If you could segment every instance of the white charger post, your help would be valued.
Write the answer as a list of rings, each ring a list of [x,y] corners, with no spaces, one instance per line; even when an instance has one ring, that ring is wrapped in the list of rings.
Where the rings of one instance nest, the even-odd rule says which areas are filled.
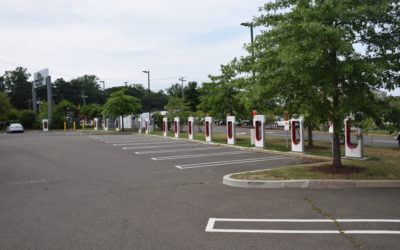
[[[265,115],[255,115],[253,119],[254,119],[255,137],[255,147],[264,148],[265,140]]]
[[[180,134],[180,119],[179,117],[175,117],[174,120],[174,134],[176,138],[179,138]]]
[[[236,143],[236,133],[235,126],[236,120],[235,116],[227,116],[227,143],[233,145]]]
[[[98,119],[96,116],[93,121],[93,126],[94,130],[98,130]]]
[[[207,142],[211,142],[212,140],[212,130],[213,118],[211,117],[206,116],[205,119],[205,134],[206,140]]]
[[[188,116],[188,138],[191,140],[195,139],[194,138],[194,125],[195,117],[190,116],[189,118]]]
[[[163,132],[163,136],[168,136],[168,118],[166,117],[163,118],[162,128]]]
[[[347,117],[344,122],[345,128],[345,155],[346,157],[359,158],[363,158],[363,145],[362,130],[361,128],[357,128],[357,145],[355,146],[354,147],[351,143],[351,123],[350,125],[351,118]]]
[[[49,128],[48,123],[49,125],[48,119],[42,119],[42,125],[43,131],[48,132],[49,130]]]
[[[298,118],[293,118],[290,120],[291,128],[291,148],[293,152],[298,152],[303,153],[304,151],[304,119],[302,116]],[[299,136],[296,135],[299,134]]]

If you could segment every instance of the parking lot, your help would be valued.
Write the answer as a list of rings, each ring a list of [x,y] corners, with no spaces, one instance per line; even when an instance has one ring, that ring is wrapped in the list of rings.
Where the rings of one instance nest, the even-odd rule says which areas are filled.
[[[400,189],[393,189],[243,189],[229,187],[221,184],[223,175],[237,172],[281,167],[307,163],[299,158],[251,152],[241,150],[167,138],[139,135],[82,135],[75,133],[32,133],[13,135],[0,134],[0,249],[322,249],[353,249],[361,247],[365,249],[395,249],[400,247]]]

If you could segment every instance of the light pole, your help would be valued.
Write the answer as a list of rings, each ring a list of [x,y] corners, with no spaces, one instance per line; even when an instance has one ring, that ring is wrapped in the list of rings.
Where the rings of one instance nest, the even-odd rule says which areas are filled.
[[[246,27],[250,27],[251,43],[252,62],[254,63],[255,56],[254,52],[254,48],[253,44],[254,40],[253,31],[254,24],[251,22],[244,22],[246,23],[241,23],[241,25]],[[255,79],[255,75],[254,68],[252,68],[253,79],[253,83]]]
[[[147,74],[148,78],[148,93],[150,96],[150,71],[148,70],[144,71],[142,71],[142,72]]]

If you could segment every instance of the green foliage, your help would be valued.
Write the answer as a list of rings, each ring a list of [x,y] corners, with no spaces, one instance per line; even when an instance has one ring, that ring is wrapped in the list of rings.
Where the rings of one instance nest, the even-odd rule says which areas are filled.
[[[28,109],[30,105],[32,96],[32,83],[28,81],[30,75],[27,71],[27,69],[18,66],[15,70],[11,71],[6,71],[2,78],[2,87],[9,97],[10,97],[11,103],[15,108],[20,109]]]
[[[116,92],[112,94],[111,95],[111,96],[107,101],[103,108],[103,115],[115,117],[122,116],[139,113],[141,109],[141,105],[139,100],[137,98],[130,96],[124,94],[125,90],[126,89],[122,89],[122,90]]]
[[[227,114],[235,115],[237,116],[246,115],[246,111],[245,107],[241,101],[240,86],[244,80],[240,78],[236,78],[237,74],[235,67],[235,61],[234,61],[227,65],[221,65],[221,75],[217,76],[209,76],[211,82],[207,83],[203,83],[202,87],[200,91],[201,95],[199,98],[201,103],[198,105],[198,109],[216,118],[225,118]]]
[[[167,88],[166,90],[168,95],[171,96],[179,98],[182,98],[182,88],[181,84],[177,83],[176,84],[172,84],[171,87]]]
[[[9,98],[6,94],[0,93],[0,122],[8,119],[9,113],[12,108]]]
[[[15,122],[19,122],[18,117],[19,119],[18,110],[13,108],[12,108],[8,114],[8,119],[10,123]]]
[[[262,9],[265,13],[254,20],[257,25],[265,28],[261,35],[257,36],[253,47],[255,51],[255,64],[248,57],[242,60],[243,68],[254,70],[256,74],[256,85],[278,98],[287,106],[300,106],[302,110],[316,115],[322,120],[331,120],[335,123],[334,142],[334,166],[341,167],[339,138],[344,117],[351,113],[363,113],[365,117],[370,112],[371,100],[375,99],[371,91],[375,88],[382,88],[392,89],[399,85],[400,29],[398,18],[400,10],[398,1],[392,0],[375,1],[371,0],[363,1],[354,0],[344,1],[313,1],[277,0],[271,3],[267,3]],[[361,53],[354,49],[362,43],[365,52]]]
[[[162,128],[163,117],[165,116],[161,115],[161,114],[162,113],[157,112],[153,113],[153,115],[154,121],[158,128]]]
[[[197,82],[189,82],[187,86],[184,89],[184,99],[185,103],[189,106],[190,110],[190,111],[195,112],[197,111],[197,106],[200,102],[199,99],[200,93],[197,84]]]
[[[92,119],[96,117],[100,117],[102,114],[102,108],[100,105],[96,104],[89,104],[84,106],[80,109],[80,113],[85,116],[89,119]]]
[[[76,105],[66,100],[64,100],[62,101],[54,107],[54,113],[55,115],[59,115],[64,121],[70,120],[74,117],[77,117],[79,111]]]
[[[34,127],[36,120],[36,114],[31,110],[22,110],[19,114],[19,120],[21,124],[22,124],[24,128],[29,129],[34,128]]]

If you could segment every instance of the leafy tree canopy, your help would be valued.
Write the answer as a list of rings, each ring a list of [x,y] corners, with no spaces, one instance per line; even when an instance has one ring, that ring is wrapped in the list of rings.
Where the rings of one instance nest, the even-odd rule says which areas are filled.
[[[334,167],[341,167],[339,137],[344,118],[351,113],[359,113],[368,116],[370,102],[374,97],[371,91],[375,88],[393,89],[399,85],[400,59],[400,9],[398,0],[383,0],[379,1],[371,0],[349,0],[345,1],[339,0],[277,0],[267,4],[262,8],[263,14],[255,20],[255,24],[265,28],[261,35],[257,36],[253,46],[256,58],[254,63],[247,59],[242,60],[256,72],[256,84],[277,96],[286,104],[303,102],[310,106],[315,106],[322,110],[321,115],[324,119],[334,121],[334,138],[333,143]]]
[[[139,113],[141,109],[141,105],[139,100],[137,98],[127,95],[125,95],[125,89],[123,89],[114,93],[113,93],[107,101],[103,108],[103,114],[107,116],[123,116],[131,114]]]

